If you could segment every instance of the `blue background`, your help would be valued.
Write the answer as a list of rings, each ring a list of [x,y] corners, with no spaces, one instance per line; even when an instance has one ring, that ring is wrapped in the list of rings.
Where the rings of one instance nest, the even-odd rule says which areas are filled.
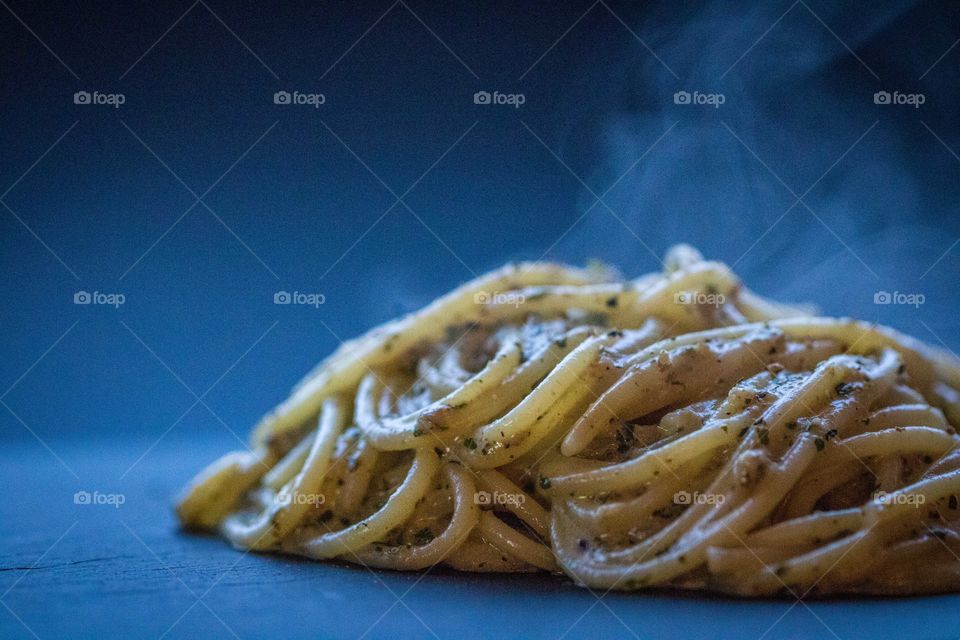
[[[728,261],[754,289],[782,299],[815,301],[825,312],[887,322],[929,341],[957,347],[958,251],[948,251],[960,236],[957,47],[928,70],[956,39],[960,6],[882,4],[865,12],[854,5],[769,3],[764,9],[732,11],[728,4],[644,7],[581,4],[563,7],[486,3],[442,7],[380,4],[299,3],[268,9],[257,4],[179,5],[98,4],[96,8],[11,6],[80,78],[76,79],[8,11],[0,13],[3,78],[0,183],[8,209],[0,209],[3,307],[0,376],[5,390],[73,325],[72,330],[3,399],[40,438],[163,432],[196,398],[230,369],[204,400],[239,435],[337,342],[425,303],[481,272],[515,259],[608,260],[630,276],[659,267],[656,257],[675,241],[691,241],[710,257]],[[203,406],[196,406],[170,436],[224,428]],[[72,304],[76,290],[124,293],[121,309]],[[923,308],[873,305],[876,290],[924,293]],[[324,293],[322,308],[273,305],[276,290]],[[121,108],[72,104],[75,90],[124,93]],[[724,93],[721,108],[672,103],[675,90]],[[925,93],[922,107],[873,104],[877,90]],[[475,90],[525,94],[521,108],[472,103]],[[323,107],[272,104],[277,90],[325,94]],[[23,425],[2,410],[3,436],[32,438]],[[809,6],[863,60],[863,64],[805,7]],[[432,166],[401,204],[390,205]],[[799,205],[790,206],[839,160]],[[65,136],[21,179],[22,174],[69,129]],[[249,52],[206,6],[257,54]]]
[[[779,299],[816,302],[825,313],[888,323],[934,344],[959,349],[960,113],[960,5],[954,2],[769,2],[539,3],[309,2],[31,3],[12,0],[0,9],[0,228],[1,294],[0,425],[8,472],[26,455],[32,469],[62,475],[60,490],[141,490],[129,484],[177,455],[187,462],[150,499],[165,510],[172,490],[217,451],[238,447],[253,423],[338,342],[426,303],[464,281],[511,259],[606,260],[631,276],[657,268],[668,246],[682,240],[731,265],[756,290]],[[74,520],[92,517],[67,500],[42,507],[35,515],[50,528],[4,556],[28,568]],[[323,293],[322,307],[274,305],[276,291]],[[122,107],[73,104],[76,91],[124,94]],[[122,307],[73,304],[77,291],[124,294]],[[323,106],[273,104],[275,91],[324,94]],[[873,304],[877,291],[923,294],[921,307]],[[474,104],[476,91],[524,94],[523,106]],[[874,104],[876,91],[924,94],[922,106]],[[676,91],[724,94],[721,106],[674,104]],[[11,512],[7,532],[20,536],[25,523]]]

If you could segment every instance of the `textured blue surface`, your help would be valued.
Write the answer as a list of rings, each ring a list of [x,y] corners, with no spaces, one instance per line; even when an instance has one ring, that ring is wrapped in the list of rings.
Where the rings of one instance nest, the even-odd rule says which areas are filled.
[[[325,623],[331,636],[360,636],[394,600],[384,582],[408,603],[441,636],[477,637],[487,625],[501,635],[557,637],[597,600],[561,581],[538,578],[403,576],[237,555],[217,541],[175,536],[168,508],[172,492],[215,454],[238,445],[254,421],[339,341],[432,300],[473,275],[514,259],[607,260],[631,275],[658,268],[657,256],[676,241],[688,241],[731,265],[759,292],[894,326],[932,343],[959,349],[960,111],[957,3],[779,1],[752,8],[738,3],[448,3],[234,3],[205,1],[140,5],[7,2],[0,9],[0,297],[0,437],[3,481],[14,496],[1,500],[0,577],[14,587],[0,598],[3,636],[160,636],[210,585],[217,585],[168,635],[226,634],[211,609],[243,638],[283,631],[306,636]],[[610,597],[592,608],[568,635],[617,634],[659,635],[758,638],[788,608],[781,604],[670,596]],[[811,611],[840,636],[945,637],[958,630],[955,597],[797,604],[770,634],[830,636]],[[397,604],[369,635],[427,634],[407,608]],[[78,490],[126,495],[122,508],[73,506],[72,495]],[[324,94],[322,106],[273,104],[277,91]],[[73,103],[77,91],[124,95],[120,108]],[[278,291],[323,294],[319,307],[273,304]],[[474,104],[477,91],[524,95],[522,106]],[[80,291],[124,295],[122,306],[73,304]],[[722,106],[675,104],[677,91],[724,95]],[[875,104],[877,91],[925,96],[921,106]],[[879,291],[924,296],[920,306],[873,303]]]
[[[196,465],[231,446],[230,441],[182,438],[161,443],[133,474],[120,482],[117,477],[142,451],[147,441],[91,442],[66,450],[62,460],[80,477],[77,481],[53,459],[25,444],[6,450],[0,480],[12,497],[0,502],[0,534],[6,540],[0,575],[3,601],[38,637],[140,637],[144,638],[255,637],[389,638],[410,637],[470,638],[690,638],[874,638],[952,638],[960,627],[956,595],[899,599],[853,599],[797,603],[790,600],[751,601],[668,593],[633,595],[594,593],[573,586],[568,580],[543,576],[492,576],[449,573],[436,569],[423,575],[369,570],[351,565],[316,563],[237,552],[220,540],[179,534],[168,504],[180,478],[193,472]],[[73,504],[75,487],[104,493],[123,492],[123,506]],[[0,615],[0,637],[32,637],[20,621]]]

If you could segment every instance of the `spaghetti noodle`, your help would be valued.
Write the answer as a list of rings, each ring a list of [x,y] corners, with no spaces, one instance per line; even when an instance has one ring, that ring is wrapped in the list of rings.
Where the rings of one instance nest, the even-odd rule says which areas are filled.
[[[848,319],[814,317],[809,310],[772,303],[746,290],[728,268],[680,245],[668,252],[665,271],[624,282],[601,270],[580,270],[553,264],[512,265],[468,283],[420,311],[345,344],[307,376],[255,429],[249,451],[231,453],[204,470],[187,488],[176,509],[184,527],[217,530],[235,546],[403,570],[420,570],[440,563],[462,571],[561,571],[588,587],[629,590],[661,586],[715,590],[742,595],[853,593],[905,594],[960,590],[960,437],[960,364],[956,359],[893,330]]]

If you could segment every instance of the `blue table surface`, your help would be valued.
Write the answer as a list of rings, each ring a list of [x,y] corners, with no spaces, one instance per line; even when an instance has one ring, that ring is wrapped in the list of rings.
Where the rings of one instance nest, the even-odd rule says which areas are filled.
[[[144,456],[152,440],[137,438],[50,442],[53,454],[34,441],[5,445],[0,480],[8,495],[1,501],[0,600],[0,638],[96,637],[324,637],[339,638],[458,637],[579,638],[583,637],[770,638],[834,637],[843,638],[955,638],[960,627],[960,597],[953,595],[896,599],[850,599],[800,602],[777,600],[744,601],[720,597],[669,593],[623,594],[592,593],[564,579],[541,575],[469,575],[435,569],[424,574],[378,571],[337,563],[319,563],[237,552],[218,539],[179,533],[170,505],[181,485],[202,465],[238,443],[231,438],[200,438],[186,434],[161,441]],[[100,504],[74,504],[76,491],[98,492]]]

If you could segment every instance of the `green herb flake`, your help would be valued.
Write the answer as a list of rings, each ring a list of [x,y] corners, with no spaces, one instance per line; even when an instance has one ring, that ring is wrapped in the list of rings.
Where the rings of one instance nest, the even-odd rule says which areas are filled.
[[[763,445],[767,445],[769,442],[769,430],[765,427],[758,427],[757,431],[760,442]]]
[[[435,536],[431,530],[427,528],[423,528],[415,533],[414,536],[415,539],[418,544],[423,545],[427,544],[433,540]]]

